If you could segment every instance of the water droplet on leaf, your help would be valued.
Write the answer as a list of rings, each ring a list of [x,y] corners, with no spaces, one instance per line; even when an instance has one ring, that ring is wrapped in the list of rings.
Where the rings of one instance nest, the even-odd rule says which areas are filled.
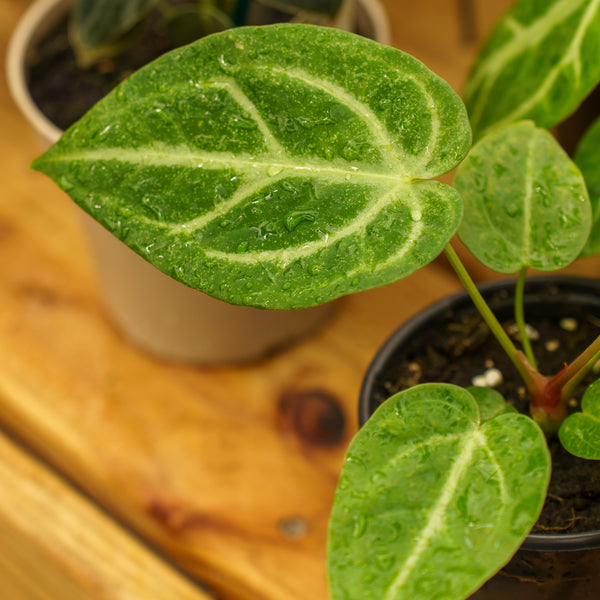
[[[505,213],[511,218],[513,218],[521,215],[522,213],[522,208],[516,203],[512,203],[505,206]]]
[[[354,518],[354,526],[352,532],[353,537],[358,538],[362,536],[365,532],[367,527],[367,518],[363,515],[359,515]]]
[[[236,73],[239,69],[239,65],[238,65],[230,59],[225,57],[224,55],[220,55],[218,59],[219,66],[224,72],[229,73]]]
[[[545,188],[541,186],[537,186],[534,190],[537,196],[541,198],[544,207],[548,208],[552,206],[552,199]]]
[[[395,561],[395,557],[390,554],[375,554],[375,564],[379,571],[388,571],[393,565]]]
[[[318,215],[317,211],[311,210],[300,210],[298,211],[294,211],[288,214],[285,218],[285,227],[289,232],[293,232],[301,223],[306,222],[315,222]]]
[[[412,208],[411,211],[411,219],[416,222],[421,221],[422,217],[422,213],[420,209],[418,208]]]
[[[60,181],[59,182],[60,186],[63,190],[67,192],[71,190],[76,186],[64,175],[60,177]]]

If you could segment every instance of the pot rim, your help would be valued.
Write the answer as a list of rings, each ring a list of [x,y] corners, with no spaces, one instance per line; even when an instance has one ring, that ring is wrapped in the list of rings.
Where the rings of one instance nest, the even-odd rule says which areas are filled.
[[[34,45],[57,21],[67,11],[73,0],[34,0],[25,11],[19,20],[9,40],[5,60],[6,77],[11,97],[35,131],[44,141],[45,145],[52,145],[65,133],[44,115],[30,95],[27,81],[26,60]],[[375,40],[388,46],[391,42],[391,30],[386,12],[379,0],[354,0],[372,25]]]
[[[463,289],[426,307],[411,317],[396,329],[380,347],[367,369],[359,394],[358,414],[359,426],[363,425],[370,416],[369,400],[376,380],[391,355],[402,341],[419,329],[434,316],[452,308],[457,304],[469,299],[468,293]],[[566,534],[543,534],[535,533],[529,534],[521,546],[521,550],[529,551],[552,552],[593,549],[600,548],[600,529],[587,532]],[[600,281],[586,277],[566,275],[536,275],[528,278],[525,288],[536,285],[555,284],[565,287],[574,286],[591,289],[600,301]],[[499,290],[515,287],[516,278],[504,278],[487,282],[476,286],[484,294],[489,294]]]
[[[61,136],[63,131],[48,119],[33,100],[27,85],[26,60],[34,45],[57,21],[66,11],[72,0],[35,0],[25,11],[19,20],[9,40],[6,55],[6,75],[9,91],[14,101],[38,135],[49,144],[56,142]]]

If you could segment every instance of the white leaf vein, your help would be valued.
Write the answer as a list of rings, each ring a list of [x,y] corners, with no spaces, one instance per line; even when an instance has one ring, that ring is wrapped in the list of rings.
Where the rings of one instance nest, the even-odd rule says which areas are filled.
[[[566,0],[553,5],[544,16],[538,18],[531,25],[515,28],[515,20],[509,21],[509,28],[516,34],[505,45],[499,48],[480,64],[477,70],[470,79],[469,83],[465,90],[465,97],[469,97],[481,85],[481,91],[471,115],[471,120],[474,125],[478,123],[492,87],[505,65],[528,49],[537,45],[572,14],[579,9],[586,0]],[[583,37],[600,4],[600,0],[592,0],[586,10],[562,58],[549,73],[534,93],[498,123],[503,123],[516,120],[524,115],[544,97],[556,80],[562,68],[571,63],[578,78],[580,73],[580,49]]]
[[[309,86],[322,91],[334,98],[357,115],[365,124],[373,137],[376,146],[381,150],[381,154],[388,168],[400,169],[403,163],[395,155],[393,149],[392,138],[388,130],[374,114],[371,108],[341,87],[329,81],[320,78],[316,78],[301,69],[268,68],[271,72],[280,74],[304,82]],[[403,156],[402,159],[408,159],[408,156]],[[268,69],[264,66],[263,70]]]
[[[355,235],[359,236],[364,233],[368,224],[389,204],[391,198],[402,189],[404,185],[397,185],[385,193],[378,193],[374,202],[370,203],[359,215],[344,227],[331,232],[319,239],[306,242],[298,246],[256,252],[234,253],[215,250],[206,250],[206,255],[211,258],[226,260],[230,263],[251,264],[258,262],[278,262],[283,269],[293,261],[312,255],[321,250],[334,244],[340,240]],[[391,263],[400,259],[413,246],[415,241],[419,239],[423,230],[423,224],[421,220],[411,222],[412,226],[403,244],[399,244],[395,253],[386,260],[378,263],[373,272],[384,269]],[[407,200],[413,204],[413,210],[420,210],[420,205],[410,195],[406,195]],[[347,276],[351,277],[352,273]]]
[[[394,600],[418,564],[421,558],[427,550],[432,539],[444,526],[444,516],[452,500],[477,447],[484,444],[484,440],[480,431],[474,431],[469,435],[465,435],[462,447],[454,462],[438,498],[431,510],[426,525],[419,536],[414,548],[394,579],[389,586],[383,600]]]
[[[226,259],[231,262],[246,262],[251,263],[276,261],[284,265],[295,259],[310,255],[344,237],[361,234],[369,223],[386,207],[392,197],[402,188],[410,184],[410,176],[403,174],[402,161],[394,153],[390,133],[367,105],[335,83],[314,77],[299,69],[269,69],[274,72],[299,80],[331,96],[352,110],[366,125],[381,153],[382,161],[376,168],[353,165],[341,159],[326,161],[314,157],[302,160],[290,157],[273,134],[254,103],[233,78],[214,79],[203,84],[211,88],[225,90],[243,111],[250,116],[264,138],[265,148],[255,156],[191,149],[187,144],[171,145],[159,142],[146,147],[130,148],[125,147],[84,149],[59,156],[60,161],[118,161],[124,163],[159,167],[180,166],[205,169],[230,170],[244,177],[245,181],[228,200],[220,203],[210,211],[184,223],[167,223],[161,220],[142,216],[139,220],[167,230],[171,235],[199,230],[236,207],[267,184],[272,184],[284,176],[303,175],[335,181],[369,182],[379,185],[374,202],[370,203],[353,221],[321,238],[296,247],[251,253],[235,254],[213,250],[206,251],[209,257]],[[423,226],[419,218],[415,219],[405,241],[393,255],[375,268],[380,269],[401,258],[421,235]],[[434,115],[430,140],[426,153],[433,151],[439,127],[439,119]],[[420,203],[408,192],[406,200],[412,213],[420,215]],[[429,106],[434,107],[434,102],[419,80],[412,78],[419,87]],[[404,163],[415,157],[402,156]]]
[[[242,109],[246,111],[251,117],[263,135],[266,146],[269,152],[273,155],[279,157],[285,156],[285,151],[278,141],[274,136],[255,105],[239,86],[233,78],[218,80],[212,80],[208,86],[226,90]]]

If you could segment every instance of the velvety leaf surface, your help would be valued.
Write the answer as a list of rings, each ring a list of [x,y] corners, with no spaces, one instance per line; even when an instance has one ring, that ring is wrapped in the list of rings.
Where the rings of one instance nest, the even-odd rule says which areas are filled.
[[[591,216],[591,208],[584,180],[579,170],[548,131],[537,128],[528,120],[496,129],[474,145],[466,160],[459,166],[453,185],[461,194],[465,203],[465,216],[458,232],[460,239],[481,262],[498,272],[515,273],[523,267],[531,267],[541,271],[551,271],[564,267],[578,257],[589,236]]]
[[[379,408],[351,442],[339,481],[330,522],[328,546],[328,570],[332,600],[458,600],[466,598],[506,563],[533,526],[542,507],[550,474],[550,458],[543,432],[530,418],[516,413],[502,414],[481,424],[476,401],[467,390],[448,384],[424,384],[393,396]]]
[[[577,148],[573,159],[580,169],[585,180],[587,186],[592,208],[592,226],[588,241],[582,252],[582,256],[588,256],[600,254],[600,170],[598,166],[600,163],[600,120],[596,120],[591,127],[587,130]]]
[[[582,399],[581,410],[568,416],[562,424],[559,430],[559,439],[567,451],[576,456],[587,459],[600,459],[600,380],[597,380],[587,388]]]
[[[600,0],[521,0],[501,19],[484,46],[467,80],[464,97],[477,139],[492,125],[531,118],[540,126],[550,128],[574,111],[586,95],[593,89],[600,78]]]
[[[142,256],[173,277],[231,303],[276,308],[296,308],[317,304],[347,293],[389,283],[413,272],[437,256],[459,225],[463,203],[452,188],[430,179],[452,169],[469,150],[470,130],[462,101],[445,82],[405,53],[343,31],[306,25],[276,25],[260,28],[241,28],[210,36],[167,55],[133,75],[95,107],[32,166],[52,177],[77,203]]]

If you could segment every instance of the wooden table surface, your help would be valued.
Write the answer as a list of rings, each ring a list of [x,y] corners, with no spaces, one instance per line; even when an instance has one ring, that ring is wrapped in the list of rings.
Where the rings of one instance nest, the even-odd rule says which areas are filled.
[[[202,599],[209,595],[228,600],[327,600],[324,563],[327,518],[345,449],[356,428],[356,403],[362,376],[377,347],[405,319],[423,307],[460,286],[441,260],[402,282],[343,300],[337,313],[317,334],[266,360],[244,367],[201,368],[160,362],[126,343],[105,314],[88,250],[70,201],[48,180],[27,167],[39,150],[38,142],[9,97],[3,67],[0,82],[0,589],[3,599]],[[413,53],[459,89],[479,39],[511,0],[422,0],[415,2],[384,0],[390,19],[393,45]],[[25,0],[0,0],[0,51],[3,55],[12,29],[29,2]],[[472,19],[459,13],[470,5],[475,11]]]

